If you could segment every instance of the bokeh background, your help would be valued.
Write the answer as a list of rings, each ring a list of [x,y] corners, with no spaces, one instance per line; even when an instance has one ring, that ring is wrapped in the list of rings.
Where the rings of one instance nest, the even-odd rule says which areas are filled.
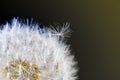
[[[26,18],[30,19],[33,18],[34,20],[42,25],[46,25],[45,26],[56,23],[62,24],[66,22],[70,22],[70,27],[72,31],[72,34],[70,38],[66,38],[68,39],[68,43],[71,44],[72,54],[75,55],[75,60],[78,61],[78,66],[79,70],[78,75],[79,76],[78,80],[120,80],[120,1],[118,0],[1,0],[0,3],[0,24],[2,24],[6,22],[6,21],[10,21],[13,17],[18,17],[22,19],[26,19]]]

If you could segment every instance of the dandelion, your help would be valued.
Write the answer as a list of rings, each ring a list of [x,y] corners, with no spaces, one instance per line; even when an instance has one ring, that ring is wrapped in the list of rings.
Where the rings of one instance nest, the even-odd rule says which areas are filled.
[[[25,24],[21,22],[16,19],[13,19],[12,23],[3,25],[3,27],[0,31],[0,80],[76,80],[76,74],[77,70],[75,67],[76,63],[74,60],[74,56],[70,54],[69,46],[65,44],[61,36],[65,37],[64,36],[64,33],[69,32],[67,31],[68,25],[64,26],[61,30],[62,31],[57,32],[58,30],[55,31],[53,28],[53,30],[49,28],[39,28],[39,26],[37,25],[29,24]]]

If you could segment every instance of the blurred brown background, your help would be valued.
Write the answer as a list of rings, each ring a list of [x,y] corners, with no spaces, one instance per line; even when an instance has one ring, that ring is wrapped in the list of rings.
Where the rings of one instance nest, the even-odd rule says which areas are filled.
[[[42,25],[46,25],[46,26],[57,22],[61,24],[66,22],[70,22],[70,27],[72,31],[72,34],[68,41],[71,44],[72,54],[74,54],[76,59],[78,62],[79,66],[78,66],[80,69],[78,75],[79,75],[79,79],[77,80],[120,80],[120,1],[118,0],[2,0],[4,1],[0,1],[0,24],[5,23],[8,19],[8,21],[14,17],[18,17],[24,19],[28,18],[29,19],[33,18],[34,20]]]

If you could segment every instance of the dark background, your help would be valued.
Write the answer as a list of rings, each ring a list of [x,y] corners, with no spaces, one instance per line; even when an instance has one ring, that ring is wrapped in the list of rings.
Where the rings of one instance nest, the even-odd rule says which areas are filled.
[[[77,80],[120,80],[120,1],[118,0],[2,0],[4,1],[0,1],[0,22],[1,24],[12,19],[14,17],[18,17],[22,19],[26,19],[26,18],[30,19],[33,18],[34,20],[42,25],[46,25],[46,26],[57,22],[61,24],[66,22],[70,22],[70,27],[72,31],[72,34],[68,41],[71,44],[72,54],[74,54],[76,59],[77,60],[79,65],[78,66],[80,69],[78,75],[79,75],[79,79]]]

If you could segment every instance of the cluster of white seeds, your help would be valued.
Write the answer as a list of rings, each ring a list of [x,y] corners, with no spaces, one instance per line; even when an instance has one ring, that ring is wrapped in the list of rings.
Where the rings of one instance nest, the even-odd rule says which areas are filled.
[[[30,24],[30,25],[19,22],[17,19],[13,19],[12,23],[10,24],[8,24],[8,23],[2,26],[3,27],[0,31],[0,80],[76,80],[76,76],[77,69],[74,67],[76,63],[73,59],[74,59],[74,56],[71,55],[69,50],[69,46],[67,46],[61,38],[65,36],[63,35],[68,32],[68,25],[64,25],[64,27],[60,30],[56,30],[56,31],[49,28],[39,28],[38,29],[39,25],[34,25]]]

